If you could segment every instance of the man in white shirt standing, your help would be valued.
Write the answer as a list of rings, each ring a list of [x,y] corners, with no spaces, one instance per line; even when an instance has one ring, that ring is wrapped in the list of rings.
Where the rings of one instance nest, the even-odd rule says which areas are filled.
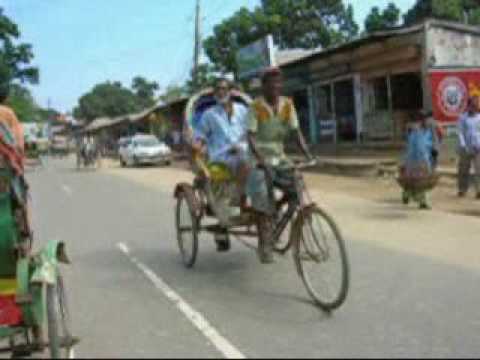
[[[459,120],[458,128],[459,140],[459,147],[460,159],[458,169],[458,185],[459,197],[463,197],[467,194],[470,184],[470,171],[473,164],[475,170],[474,183],[477,199],[480,199],[480,97],[472,97],[469,101],[467,111]]]

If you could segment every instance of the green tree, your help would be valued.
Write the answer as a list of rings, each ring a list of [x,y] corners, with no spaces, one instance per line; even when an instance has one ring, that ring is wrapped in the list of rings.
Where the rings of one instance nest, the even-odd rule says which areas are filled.
[[[136,76],[132,81],[132,88],[138,98],[139,106],[140,104],[143,108],[152,107],[155,103],[155,97],[156,93],[160,88],[158,83],[154,81],[151,82],[140,76]]]
[[[124,87],[120,82],[105,82],[94,87],[91,91],[80,98],[78,106],[74,110],[74,117],[78,119],[83,119],[89,122],[99,117],[115,117],[135,112],[142,110],[142,106],[138,100],[137,95],[129,89]]]
[[[255,17],[256,21],[264,28],[264,31],[274,34],[276,43],[281,48],[302,48],[309,49],[319,47],[328,47],[344,41],[349,40],[358,34],[359,27],[354,20],[353,6],[346,6],[342,0],[262,0],[262,11],[258,12]]]
[[[351,39],[358,34],[358,26],[354,20],[353,8],[344,4],[342,0],[262,0],[261,5],[252,10],[241,8],[231,17],[214,27],[213,35],[206,39],[204,46],[206,53],[217,69],[223,72],[237,72],[236,54],[240,48],[268,34],[273,34],[277,45],[281,48],[304,48],[308,49],[320,47],[329,47]]]
[[[378,6],[373,7],[370,13],[367,17],[365,21],[365,29],[367,33],[384,30],[394,27],[399,25],[401,13],[400,9],[394,3],[390,3],[382,12]]]
[[[4,14],[4,10],[0,6],[0,84],[9,84],[14,80],[18,80],[35,84],[39,81],[39,72],[37,68],[29,66],[33,58],[32,45],[19,42],[21,34],[17,25],[8,17]]]
[[[252,12],[245,8],[240,8],[233,16],[214,27],[213,35],[206,39],[204,43],[204,47],[207,54],[210,59],[215,65],[218,70],[225,72],[237,72],[236,55],[238,50],[243,46],[257,39],[267,33],[263,28],[256,25],[255,14],[259,15],[260,11]]]
[[[59,112],[53,109],[43,109],[36,103],[33,96],[28,88],[16,83],[10,84],[10,94],[8,100],[8,105],[13,109],[20,121],[25,123],[34,122],[46,122],[53,119],[56,119],[60,114]]]
[[[15,112],[17,116],[21,122],[37,122],[42,120],[41,118],[40,109],[37,104],[36,104],[32,95],[28,89],[22,86],[17,84],[13,84],[10,88],[10,95],[8,100],[8,104]]]
[[[39,122],[46,122],[53,121],[59,117],[61,115],[60,112],[54,109],[49,109],[39,108],[37,114],[38,112],[38,116]]]
[[[435,18],[460,22],[473,25],[480,25],[480,4],[475,0],[417,0],[416,4],[409,10],[405,16],[405,23],[410,24],[421,21],[427,18]]]

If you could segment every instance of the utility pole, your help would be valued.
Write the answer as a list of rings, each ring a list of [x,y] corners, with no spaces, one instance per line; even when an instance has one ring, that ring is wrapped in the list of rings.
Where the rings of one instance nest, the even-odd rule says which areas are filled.
[[[198,72],[200,63],[201,47],[201,0],[197,0],[196,3],[195,31],[194,60],[194,64],[192,76],[193,78],[194,87],[197,88],[199,84],[198,83]]]

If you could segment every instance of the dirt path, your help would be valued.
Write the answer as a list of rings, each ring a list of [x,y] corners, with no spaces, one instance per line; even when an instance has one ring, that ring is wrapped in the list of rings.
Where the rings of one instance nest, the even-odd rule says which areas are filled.
[[[397,206],[401,204],[401,189],[393,178],[389,177],[381,178],[370,178],[352,177],[333,175],[314,173],[308,173],[306,176],[307,182],[312,189],[320,193],[340,193],[385,204],[389,204]],[[442,179],[441,183],[430,195],[430,201],[434,210],[469,216],[480,217],[480,201],[474,199],[473,194],[464,199],[458,199],[456,192],[456,186],[454,181],[450,179]],[[163,185],[184,181],[191,181],[192,177],[187,165],[183,163],[177,163],[175,167],[186,170],[179,172],[162,172],[162,176],[151,176],[151,171],[141,171],[141,169],[121,169],[118,163],[110,160],[104,160],[103,166],[113,171],[126,172],[138,172],[137,177],[148,183]],[[416,206],[411,204],[412,211],[416,211]]]
[[[337,176],[322,174],[307,174],[307,181],[311,187],[317,190],[327,192],[339,192],[353,196],[381,203],[396,205],[401,204],[401,189],[393,178],[357,178]],[[443,179],[442,184],[437,187],[430,195],[430,200],[431,204],[435,210],[470,216],[480,216],[480,201],[474,199],[473,194],[464,199],[458,199],[456,191],[455,182],[451,180]],[[415,205],[411,204],[412,210],[415,210]]]

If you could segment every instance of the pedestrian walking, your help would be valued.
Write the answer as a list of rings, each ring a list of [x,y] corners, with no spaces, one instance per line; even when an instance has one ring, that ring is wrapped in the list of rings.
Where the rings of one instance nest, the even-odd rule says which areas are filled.
[[[428,131],[429,131],[432,137],[432,157],[431,155],[432,165],[433,169],[436,170],[438,166],[442,143],[445,135],[443,129],[436,120],[435,120],[431,111],[422,110],[420,113],[421,123],[422,127]]]
[[[469,99],[467,112],[460,117],[458,124],[459,146],[458,181],[458,193],[459,197],[465,197],[468,191],[472,181],[471,174],[471,169],[473,164],[475,172],[473,179],[477,199],[480,199],[480,97],[476,96]]]
[[[402,197],[404,204],[408,205],[412,199],[419,204],[420,209],[425,210],[431,209],[428,199],[428,191],[434,187],[436,177],[435,173],[436,169],[435,163],[438,158],[438,148],[435,144],[435,138],[439,138],[435,122],[429,122],[428,114],[423,112],[415,115],[412,122],[408,126],[408,131],[407,144],[403,164],[400,170],[400,182],[403,188],[403,193]]]

